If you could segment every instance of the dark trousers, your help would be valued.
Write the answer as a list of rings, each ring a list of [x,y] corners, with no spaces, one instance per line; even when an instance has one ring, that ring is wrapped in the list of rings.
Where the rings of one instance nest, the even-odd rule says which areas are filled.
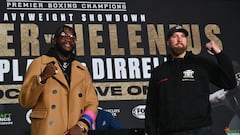
[[[191,130],[184,131],[171,133],[165,135],[213,135],[211,132],[211,127],[209,126],[205,127],[203,127]]]

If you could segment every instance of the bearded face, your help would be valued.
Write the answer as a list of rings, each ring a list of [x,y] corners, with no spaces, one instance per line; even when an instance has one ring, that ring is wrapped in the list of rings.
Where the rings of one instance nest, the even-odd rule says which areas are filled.
[[[57,41],[55,45],[55,48],[64,56],[68,56],[72,54],[73,54],[74,49],[75,45],[75,43],[70,43],[63,41]],[[71,49],[66,49],[65,45],[66,46],[71,46],[69,48]]]
[[[75,41],[76,41],[75,35],[74,37],[72,32],[73,31],[71,31],[67,29],[64,30],[64,31],[60,33],[60,34],[56,40],[55,45],[55,47],[58,51],[59,52],[64,56],[68,56],[73,54],[74,49],[76,45]]]
[[[182,44],[181,42],[181,45],[175,44],[177,45],[172,45],[174,46],[170,47],[171,52],[176,56],[178,56],[182,54],[186,51],[187,51],[187,46]]]
[[[168,40],[168,42],[172,55],[176,57],[182,55],[180,54],[184,54],[187,50],[187,37],[183,34],[185,33],[179,32],[175,32]]]

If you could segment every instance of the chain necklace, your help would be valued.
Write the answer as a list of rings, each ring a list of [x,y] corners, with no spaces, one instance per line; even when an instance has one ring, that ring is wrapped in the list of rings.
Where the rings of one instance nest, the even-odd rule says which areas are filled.
[[[67,69],[70,64],[71,63],[65,62],[63,62],[63,66],[60,62],[58,62],[62,70],[65,71]]]

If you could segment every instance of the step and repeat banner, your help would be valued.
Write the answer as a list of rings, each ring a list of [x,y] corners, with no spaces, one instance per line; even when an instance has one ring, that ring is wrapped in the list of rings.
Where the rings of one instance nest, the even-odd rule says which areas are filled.
[[[166,42],[166,34],[169,28],[177,24],[181,24],[190,32],[188,50],[193,52],[194,54],[209,55],[204,46],[210,40],[214,40],[232,58],[236,74],[236,79],[240,78],[240,54],[239,35],[240,27],[239,23],[240,15],[238,14],[240,6],[240,2],[236,0],[199,0],[193,2],[189,0],[177,1],[141,0],[99,0],[91,1],[87,0],[83,1],[27,0],[3,0],[0,5],[0,132],[12,135],[25,135],[29,134],[30,122],[29,115],[32,110],[21,108],[18,103],[18,97],[25,73],[29,65],[33,59],[45,53],[51,46],[51,39],[57,27],[63,24],[71,25],[76,31],[77,37],[76,55],[78,59],[89,68],[99,99],[101,108],[112,113],[126,128],[144,128],[145,111],[145,102],[151,70],[165,61],[168,50]],[[240,93],[240,88],[236,88],[232,92],[227,94],[225,100],[219,104],[213,106],[213,130],[216,135],[224,135],[228,131],[236,130],[240,129]],[[214,86],[211,86],[213,92],[219,89]]]

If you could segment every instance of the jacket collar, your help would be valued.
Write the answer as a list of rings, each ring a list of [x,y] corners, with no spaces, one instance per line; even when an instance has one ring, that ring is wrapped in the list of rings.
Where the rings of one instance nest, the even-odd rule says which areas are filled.
[[[73,60],[71,64],[72,64],[71,67],[71,73],[80,72],[79,70],[86,70],[86,67],[78,61],[77,60]],[[62,84],[66,86],[64,87],[70,88],[70,87],[66,79],[65,78],[64,74],[63,74],[62,70],[58,70],[60,71],[52,77],[61,83]],[[47,55],[43,55],[41,61],[43,62],[41,63],[45,65],[51,62],[59,63],[56,61],[58,60],[54,57],[48,56]],[[72,79],[72,77],[74,77],[74,75],[71,75],[71,80],[73,81],[74,80],[81,80],[81,77],[78,77],[78,79],[75,78],[76,79]],[[60,64],[56,64],[57,68],[57,69],[61,69],[62,68],[58,65]],[[70,82],[73,83],[75,82]]]
[[[171,54],[167,55],[167,61],[174,61],[178,59],[183,59],[181,60],[188,58],[190,58],[188,57],[192,55],[192,51],[187,51],[185,56],[183,57],[185,58],[174,58],[170,55]]]

